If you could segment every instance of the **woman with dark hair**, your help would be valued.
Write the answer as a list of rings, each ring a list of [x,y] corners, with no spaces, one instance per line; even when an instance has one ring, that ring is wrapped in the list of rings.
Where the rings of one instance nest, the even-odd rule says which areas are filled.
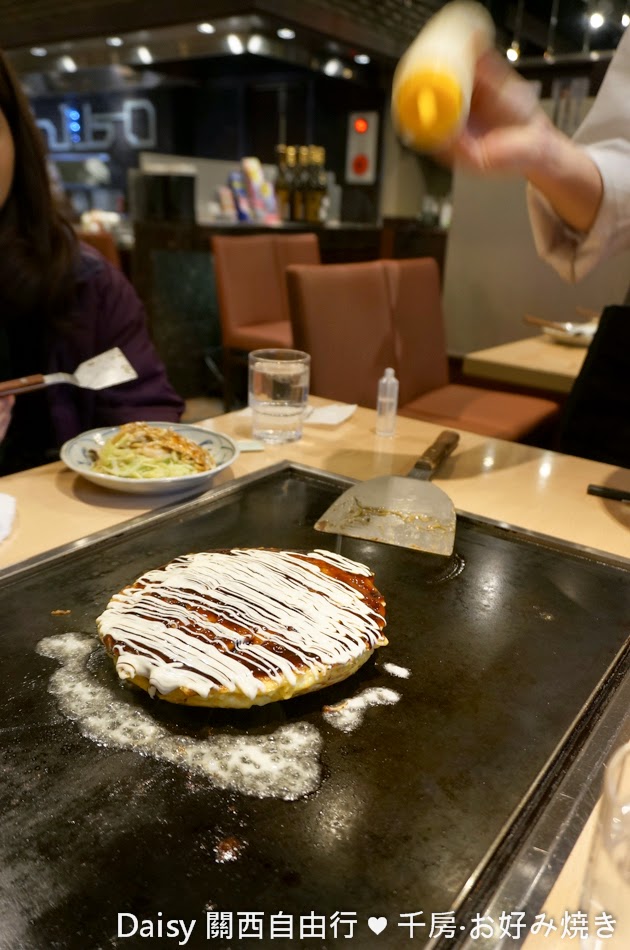
[[[91,249],[81,244],[53,200],[42,139],[26,98],[8,64],[0,52],[0,381],[39,372],[73,372],[81,361],[119,345],[139,375],[135,381],[97,392],[61,385],[15,397],[0,398],[0,475],[55,459],[59,446],[67,439],[88,428],[140,420],[179,421],[184,404],[172,388],[148,335],[145,314],[137,295],[122,273]]]

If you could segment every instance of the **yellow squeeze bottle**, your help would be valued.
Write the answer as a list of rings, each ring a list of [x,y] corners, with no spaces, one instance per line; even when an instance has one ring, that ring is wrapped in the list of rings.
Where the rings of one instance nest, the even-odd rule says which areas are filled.
[[[392,116],[395,128],[404,143],[420,151],[430,152],[443,148],[455,137],[467,120],[472,92],[475,64],[480,55],[494,44],[495,33],[493,21],[485,7],[473,0],[452,0],[436,13],[423,28],[398,63],[393,79],[392,100]]]

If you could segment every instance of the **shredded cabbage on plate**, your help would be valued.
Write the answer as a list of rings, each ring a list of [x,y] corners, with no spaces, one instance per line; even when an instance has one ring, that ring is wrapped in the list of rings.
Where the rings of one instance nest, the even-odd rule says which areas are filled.
[[[194,442],[167,428],[152,426],[142,423],[129,423],[121,426],[119,430],[105,442],[92,467],[94,471],[119,477],[136,479],[181,477],[213,469],[216,464],[210,452]]]

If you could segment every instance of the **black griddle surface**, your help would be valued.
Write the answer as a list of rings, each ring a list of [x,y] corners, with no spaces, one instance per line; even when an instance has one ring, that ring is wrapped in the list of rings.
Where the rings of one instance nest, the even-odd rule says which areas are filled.
[[[287,467],[201,505],[188,506],[0,580],[1,731],[0,946],[4,950],[85,950],[179,946],[177,937],[117,937],[117,914],[127,912],[154,923],[180,918],[197,922],[187,947],[401,947],[410,945],[409,930],[398,927],[402,915],[422,911],[424,922],[456,905],[503,830],[559,752],[629,636],[629,571],[618,565],[460,516],[455,557],[449,561],[392,547],[343,539],[341,553],[369,564],[386,599],[389,643],[354,677],[323,692],[250,711],[232,712],[178,708],[123,689],[96,639],[89,665],[95,682],[111,690],[112,702],[138,703],[175,735],[267,734],[286,723],[310,723],[322,734],[322,782],[314,793],[296,801],[257,798],[214,788],[206,778],[140,753],[94,742],[63,713],[48,684],[59,663],[35,652],[39,640],[70,631],[90,632],[111,595],[149,568],[191,551],[242,546],[335,549],[336,537],[315,532],[311,525],[340,491],[336,481]],[[398,704],[371,708],[356,731],[344,734],[324,721],[321,707],[377,685],[401,694]],[[312,913],[330,918],[337,911],[357,914],[353,943],[342,937],[299,939],[299,917]],[[235,939],[207,939],[205,911],[233,912]],[[237,912],[265,912],[264,939],[238,939]],[[269,916],[281,912],[294,916],[294,939],[270,939]],[[241,849],[233,861],[217,861],[216,845],[229,838]],[[369,916],[386,916],[388,926],[378,937],[366,926]],[[409,669],[408,680],[387,673],[385,662]],[[422,947],[428,939],[430,927],[415,932],[411,946]]]

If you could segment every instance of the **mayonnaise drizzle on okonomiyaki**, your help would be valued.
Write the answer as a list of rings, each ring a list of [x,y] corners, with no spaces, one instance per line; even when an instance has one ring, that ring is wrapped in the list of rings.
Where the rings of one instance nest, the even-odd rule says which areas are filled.
[[[102,641],[115,659],[118,675],[170,701],[206,705],[247,706],[286,698],[342,680],[361,666],[377,646],[384,645],[384,600],[372,583],[372,573],[363,565],[323,550],[307,553],[257,549],[239,549],[188,554],[146,574],[114,596],[97,622]]]

